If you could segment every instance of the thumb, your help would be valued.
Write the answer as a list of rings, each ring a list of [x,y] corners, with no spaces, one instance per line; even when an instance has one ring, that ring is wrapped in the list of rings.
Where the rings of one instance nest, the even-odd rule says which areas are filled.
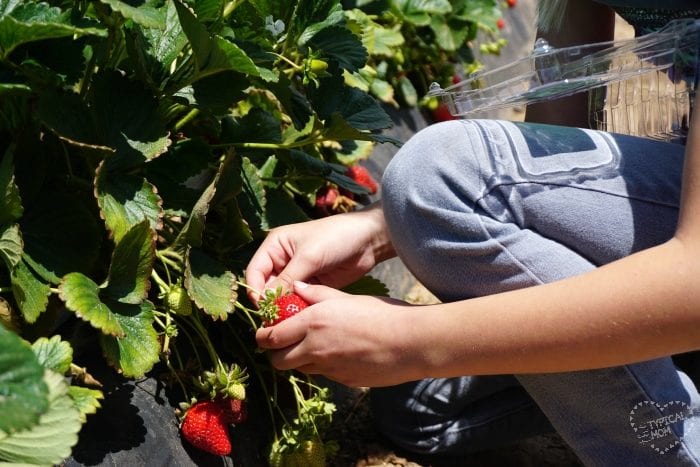
[[[294,290],[294,281],[300,281],[307,280],[314,274],[315,268],[310,262],[302,258],[293,257],[289,262],[277,275],[272,277],[265,286],[266,289],[276,289],[280,287],[285,291],[290,291]]]
[[[313,304],[327,300],[340,298],[348,296],[348,294],[339,290],[323,285],[311,285],[300,281],[296,281],[293,283],[293,287],[294,292],[310,304]]]

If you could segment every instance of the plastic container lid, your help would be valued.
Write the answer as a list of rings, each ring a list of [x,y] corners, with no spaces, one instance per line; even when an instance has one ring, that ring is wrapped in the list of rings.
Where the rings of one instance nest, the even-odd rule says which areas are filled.
[[[700,20],[686,19],[672,21],[661,30],[629,40],[611,41],[564,48],[553,48],[543,39],[537,39],[532,55],[496,69],[474,73],[464,80],[443,90],[436,82],[431,85],[429,95],[441,97],[454,116],[476,118],[483,112],[555,99],[583,92],[589,92],[589,115],[592,128],[665,140],[681,141],[685,136],[698,78],[698,53],[700,42]]]

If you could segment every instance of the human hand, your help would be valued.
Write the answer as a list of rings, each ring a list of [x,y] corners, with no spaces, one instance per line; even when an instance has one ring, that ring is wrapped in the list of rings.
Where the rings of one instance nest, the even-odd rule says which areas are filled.
[[[359,278],[374,267],[377,263],[395,254],[389,240],[381,206],[377,203],[363,210],[281,227],[272,230],[257,250],[246,268],[246,281],[249,287],[249,295],[255,303],[260,298],[257,293],[269,288],[291,289],[293,281],[297,280],[318,283],[334,287],[342,287]]]
[[[305,373],[322,375],[350,387],[369,386],[373,387],[391,385],[421,378],[424,366],[420,359],[420,349],[413,349],[419,340],[414,336],[411,316],[420,308],[397,300],[368,296],[352,295],[325,286],[301,284],[297,282],[293,290],[311,305],[295,315],[276,325],[258,329],[256,336],[259,347],[268,351],[272,365],[281,370],[295,369]]]

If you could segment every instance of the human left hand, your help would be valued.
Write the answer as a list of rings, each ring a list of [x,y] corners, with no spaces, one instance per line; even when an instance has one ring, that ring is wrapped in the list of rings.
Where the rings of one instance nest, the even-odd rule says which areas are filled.
[[[256,337],[259,347],[268,351],[272,365],[280,370],[295,369],[308,374],[321,374],[344,385],[354,387],[371,387],[392,385],[421,378],[420,348],[416,346],[416,339],[412,335],[411,316],[419,308],[397,300],[370,296],[352,295],[321,285],[301,285],[296,282],[294,291],[311,305],[299,313],[274,326],[261,328],[257,332]]]

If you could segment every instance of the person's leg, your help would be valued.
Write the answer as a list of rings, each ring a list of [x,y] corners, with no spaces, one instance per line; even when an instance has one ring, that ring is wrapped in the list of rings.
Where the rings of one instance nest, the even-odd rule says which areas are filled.
[[[391,235],[399,256],[418,279],[443,301],[455,300],[531,286],[572,276],[671,238],[676,225],[683,147],[578,129],[489,121],[456,121],[430,126],[409,140],[390,163],[383,177],[383,204]],[[546,375],[520,375],[517,379],[583,461],[592,464],[619,464],[656,465],[666,462],[700,462],[698,415],[692,416],[686,411],[667,424],[672,433],[647,430],[651,423],[663,423],[665,413],[699,406],[697,389],[667,358],[636,365],[592,371]],[[415,402],[415,393],[408,402],[377,408],[380,412],[426,410]],[[464,437],[448,441],[454,450],[470,446],[469,429],[463,429]],[[445,413],[445,424],[450,417],[472,418],[475,413]],[[445,448],[439,443],[434,443],[433,452]],[[459,393],[451,398],[459,405]]]
[[[552,425],[513,375],[427,379],[390,387],[374,388],[370,389],[370,404],[377,428],[402,448],[423,454],[458,455],[498,447],[532,436],[553,431]]]

